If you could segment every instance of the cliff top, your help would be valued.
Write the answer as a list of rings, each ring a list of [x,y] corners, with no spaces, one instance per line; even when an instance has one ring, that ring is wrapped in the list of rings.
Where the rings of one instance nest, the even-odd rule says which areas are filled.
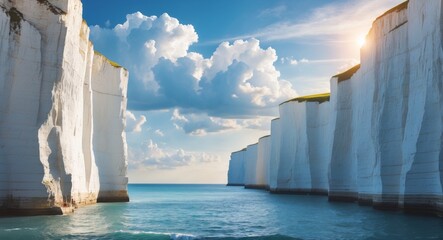
[[[315,102],[322,103],[330,100],[330,93],[321,93],[323,94],[318,94],[305,96],[299,97],[292,99],[291,99],[280,104],[281,105],[290,102],[295,102],[293,101],[302,102]]]
[[[272,135],[266,135],[260,138],[259,139],[267,138],[271,136]]]
[[[115,62],[111,60],[99,52],[98,51],[94,51],[95,53],[96,54],[104,58],[114,67],[118,68],[122,68],[122,66]]]
[[[257,143],[251,144],[247,146],[247,148],[250,147],[254,147],[252,146],[258,145],[258,141]]]
[[[96,54],[103,57],[104,58],[114,67],[119,68],[123,68],[122,66],[115,62],[111,60],[99,52],[98,51],[94,51],[95,53]]]
[[[234,154],[242,152],[248,150],[245,148],[241,149],[243,150],[239,150],[231,153],[231,155]]]
[[[375,19],[377,20],[389,14],[394,12],[398,12],[408,8],[409,1],[410,0],[406,1],[392,8],[384,13]]]
[[[360,68],[361,65],[359,64],[342,73],[338,74],[332,77],[336,77],[338,82],[339,83],[343,81],[349,80]]]

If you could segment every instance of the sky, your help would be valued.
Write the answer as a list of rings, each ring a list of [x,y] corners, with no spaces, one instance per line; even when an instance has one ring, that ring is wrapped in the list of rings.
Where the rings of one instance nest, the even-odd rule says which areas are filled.
[[[128,149],[128,174],[130,183],[226,183],[230,154],[258,141],[260,137],[269,134],[270,121],[278,115],[278,106],[281,102],[299,96],[329,92],[330,77],[359,63],[360,47],[375,18],[403,1],[400,0],[210,0],[96,0],[83,2],[83,14],[90,27],[90,38],[96,50],[125,67],[129,72],[127,123],[126,130]]]

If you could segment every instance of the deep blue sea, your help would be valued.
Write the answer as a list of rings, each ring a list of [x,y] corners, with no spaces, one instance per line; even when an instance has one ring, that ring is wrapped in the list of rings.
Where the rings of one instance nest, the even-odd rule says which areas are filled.
[[[348,203],[329,203],[326,197],[318,196],[275,195],[259,190],[247,190],[240,187],[227,187],[223,185],[129,185],[131,203],[98,204],[77,209],[75,214],[64,216],[21,217],[11,218],[0,218],[0,239],[145,239],[149,240],[164,239],[281,239],[433,239],[443,239],[443,218],[408,215],[395,212],[384,212]]]

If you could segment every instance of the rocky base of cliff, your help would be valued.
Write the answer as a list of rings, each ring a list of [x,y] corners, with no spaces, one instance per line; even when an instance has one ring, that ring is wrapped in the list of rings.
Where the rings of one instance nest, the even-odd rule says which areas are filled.
[[[106,191],[100,192],[98,198],[97,197],[97,202],[101,203],[108,202],[129,202],[129,199],[128,192],[124,190],[120,190],[122,191]]]

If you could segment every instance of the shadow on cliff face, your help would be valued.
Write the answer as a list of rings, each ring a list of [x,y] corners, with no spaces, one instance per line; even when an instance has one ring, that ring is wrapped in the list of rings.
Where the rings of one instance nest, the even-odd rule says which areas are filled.
[[[56,205],[64,207],[70,207],[72,204],[71,194],[72,184],[71,180],[72,176],[66,173],[64,161],[60,139],[60,129],[56,127],[51,130],[47,140],[51,152],[48,158],[49,170],[49,174],[52,179],[50,183],[45,183],[46,186],[50,195],[50,200],[52,205]]]

